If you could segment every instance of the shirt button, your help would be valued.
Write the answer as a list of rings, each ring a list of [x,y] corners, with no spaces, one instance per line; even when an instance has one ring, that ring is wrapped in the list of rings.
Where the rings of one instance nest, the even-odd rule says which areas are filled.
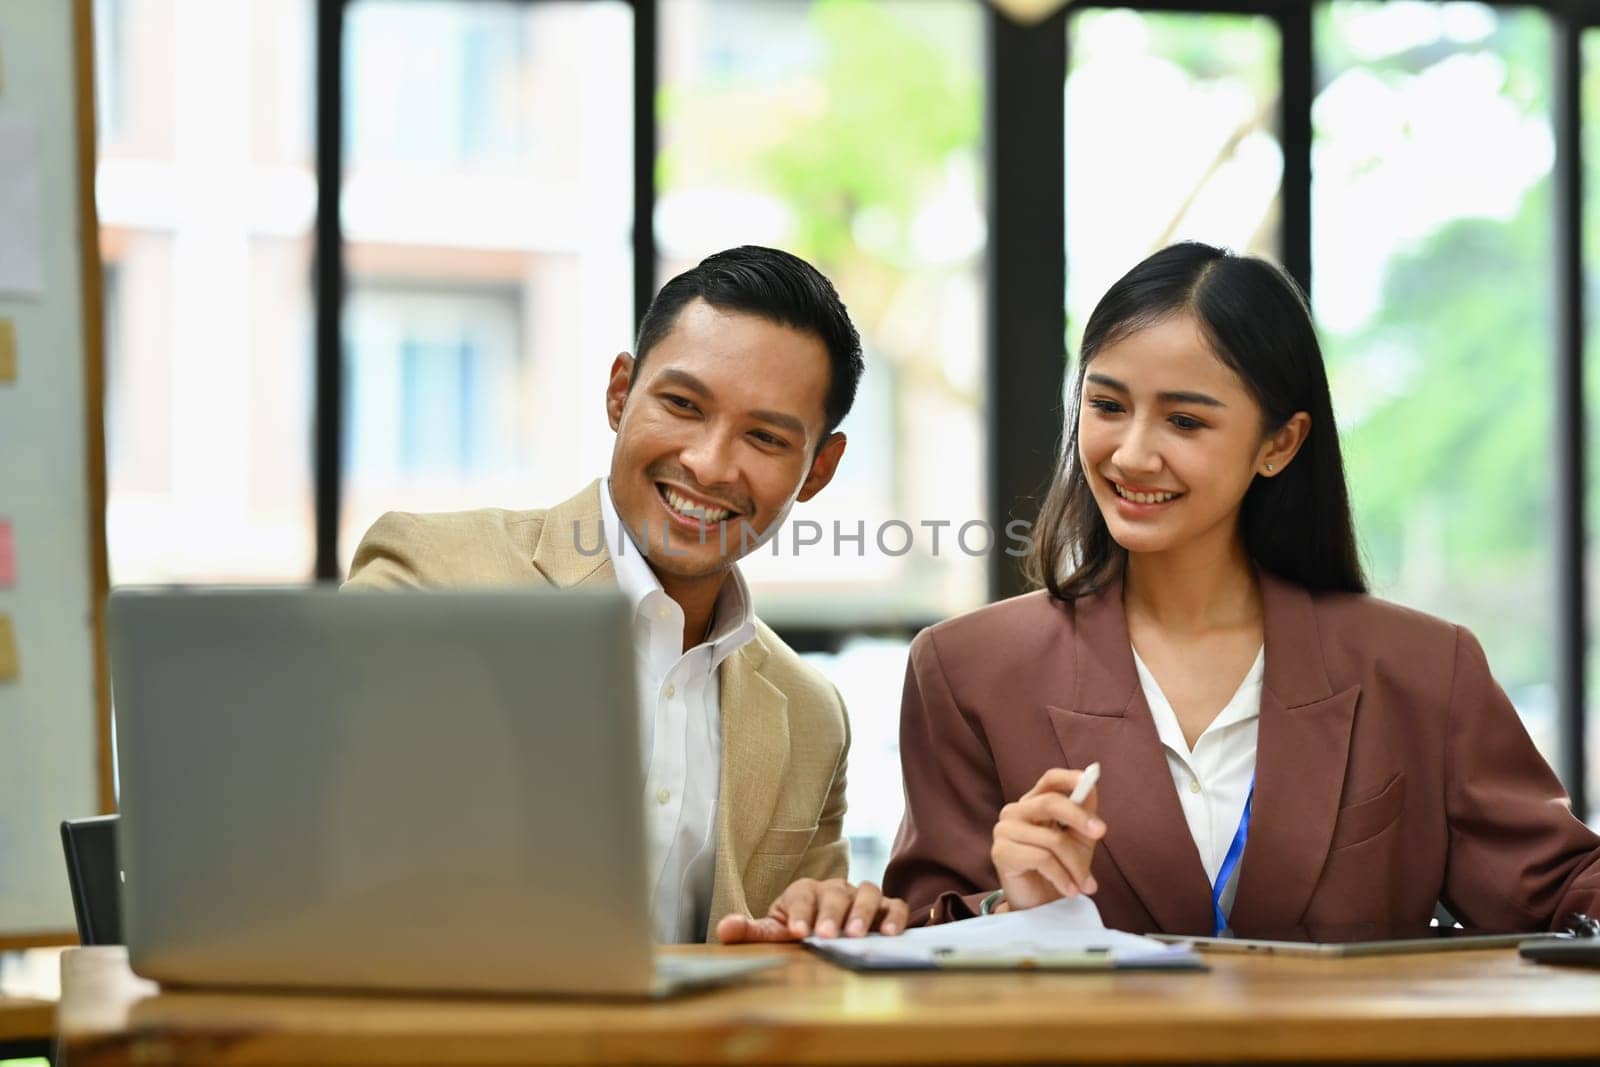
[[[1202,793],[1202,787],[1197,778],[1192,778],[1189,787],[1191,792],[1197,794]]]
[[[671,800],[671,794],[670,790],[663,788],[658,791],[656,795],[657,802],[662,805],[666,805]]]
[[[675,685],[669,683],[665,689],[665,696],[670,699],[674,697],[676,692]]]

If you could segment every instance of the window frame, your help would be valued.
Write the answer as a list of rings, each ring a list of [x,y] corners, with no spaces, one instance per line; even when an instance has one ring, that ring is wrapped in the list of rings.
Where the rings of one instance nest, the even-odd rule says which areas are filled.
[[[1312,108],[1315,83],[1313,0],[1081,0],[1032,25],[1018,24],[987,3],[985,99],[989,246],[987,258],[987,519],[996,530],[1014,519],[1034,519],[1058,455],[1066,368],[1065,141],[1063,92],[1068,65],[1068,11],[1113,7],[1145,12],[1255,15],[1270,18],[1281,35],[1282,265],[1310,292]],[[1600,26],[1600,10],[1582,0],[1481,0],[1493,7],[1543,10],[1551,20],[1556,158],[1553,177],[1556,332],[1555,398],[1556,607],[1559,771],[1578,812],[1586,812],[1585,541],[1585,448],[1583,394],[1584,297],[1583,272],[1582,35]],[[343,172],[343,28],[346,0],[316,0],[316,164],[318,192],[314,242],[316,579],[337,581],[343,396],[340,320],[346,288],[339,209]],[[633,219],[633,298],[636,323],[657,287],[654,218],[660,0],[632,0],[634,50]],[[987,576],[990,600],[1020,592],[1025,583],[1014,559],[995,553]],[[833,649],[860,626],[824,623],[788,632],[801,648]],[[901,633],[933,620],[906,619]]]

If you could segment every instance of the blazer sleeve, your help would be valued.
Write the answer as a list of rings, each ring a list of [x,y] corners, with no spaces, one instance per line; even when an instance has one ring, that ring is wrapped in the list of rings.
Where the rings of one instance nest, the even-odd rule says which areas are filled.
[[[366,533],[356,550],[348,579],[341,588],[347,590],[394,589],[419,588],[425,584],[422,567],[428,551],[425,532],[415,516],[401,512],[390,512],[381,516]]]
[[[993,827],[1004,802],[990,746],[979,722],[960,708],[952,692],[932,631],[923,631],[911,645],[901,712],[900,743],[906,808],[884,880],[885,893],[907,900],[913,927],[975,916],[981,898],[999,886],[990,855]]]
[[[1489,930],[1521,930],[1557,927],[1571,911],[1600,915],[1600,839],[1575,816],[1559,780],[1532,743],[1508,697],[1493,678],[1481,646],[1469,631],[1458,627],[1447,731],[1446,804],[1449,827],[1449,852],[1441,898],[1450,912],[1465,924]]]

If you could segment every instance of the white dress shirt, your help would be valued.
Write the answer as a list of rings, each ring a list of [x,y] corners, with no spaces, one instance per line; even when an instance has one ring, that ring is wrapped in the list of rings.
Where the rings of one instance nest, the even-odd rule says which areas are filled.
[[[708,922],[715,860],[715,833],[720,780],[721,742],[718,669],[724,660],[756,636],[749,589],[737,567],[733,568],[717,599],[708,638],[683,653],[684,617],[682,609],[666,593],[631,535],[619,520],[606,480],[602,482],[600,500],[604,532],[619,587],[633,606],[633,632],[644,769],[646,820],[654,937],[661,942],[703,941]]]
[[[1136,670],[1174,780],[1181,806],[1207,875],[1213,887],[1240,822],[1254,777],[1264,666],[1264,648],[1259,652],[1239,688],[1189,750],[1177,715],[1152,674],[1134,649]],[[1238,883],[1237,868],[1224,889],[1220,904],[1224,917],[1230,914]]]

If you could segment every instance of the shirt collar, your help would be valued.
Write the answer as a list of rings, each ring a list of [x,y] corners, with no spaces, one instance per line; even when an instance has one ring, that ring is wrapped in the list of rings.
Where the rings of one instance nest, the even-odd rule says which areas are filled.
[[[1264,645],[1232,697],[1202,733],[1202,737],[1236,724],[1259,718],[1265,663]],[[1186,755],[1191,752],[1176,716],[1154,676],[1134,648],[1133,657],[1140,684],[1145,693],[1159,738],[1167,747]]]
[[[603,530],[619,587],[631,604],[636,620],[672,622],[680,636],[684,625],[682,610],[666,593],[632,534],[621,521],[610,492],[608,478],[601,481],[600,502]],[[714,608],[711,630],[702,645],[709,647],[712,669],[755,637],[755,620],[749,588],[738,566],[734,565],[720,592]],[[667,608],[667,618],[661,621],[654,612]]]

